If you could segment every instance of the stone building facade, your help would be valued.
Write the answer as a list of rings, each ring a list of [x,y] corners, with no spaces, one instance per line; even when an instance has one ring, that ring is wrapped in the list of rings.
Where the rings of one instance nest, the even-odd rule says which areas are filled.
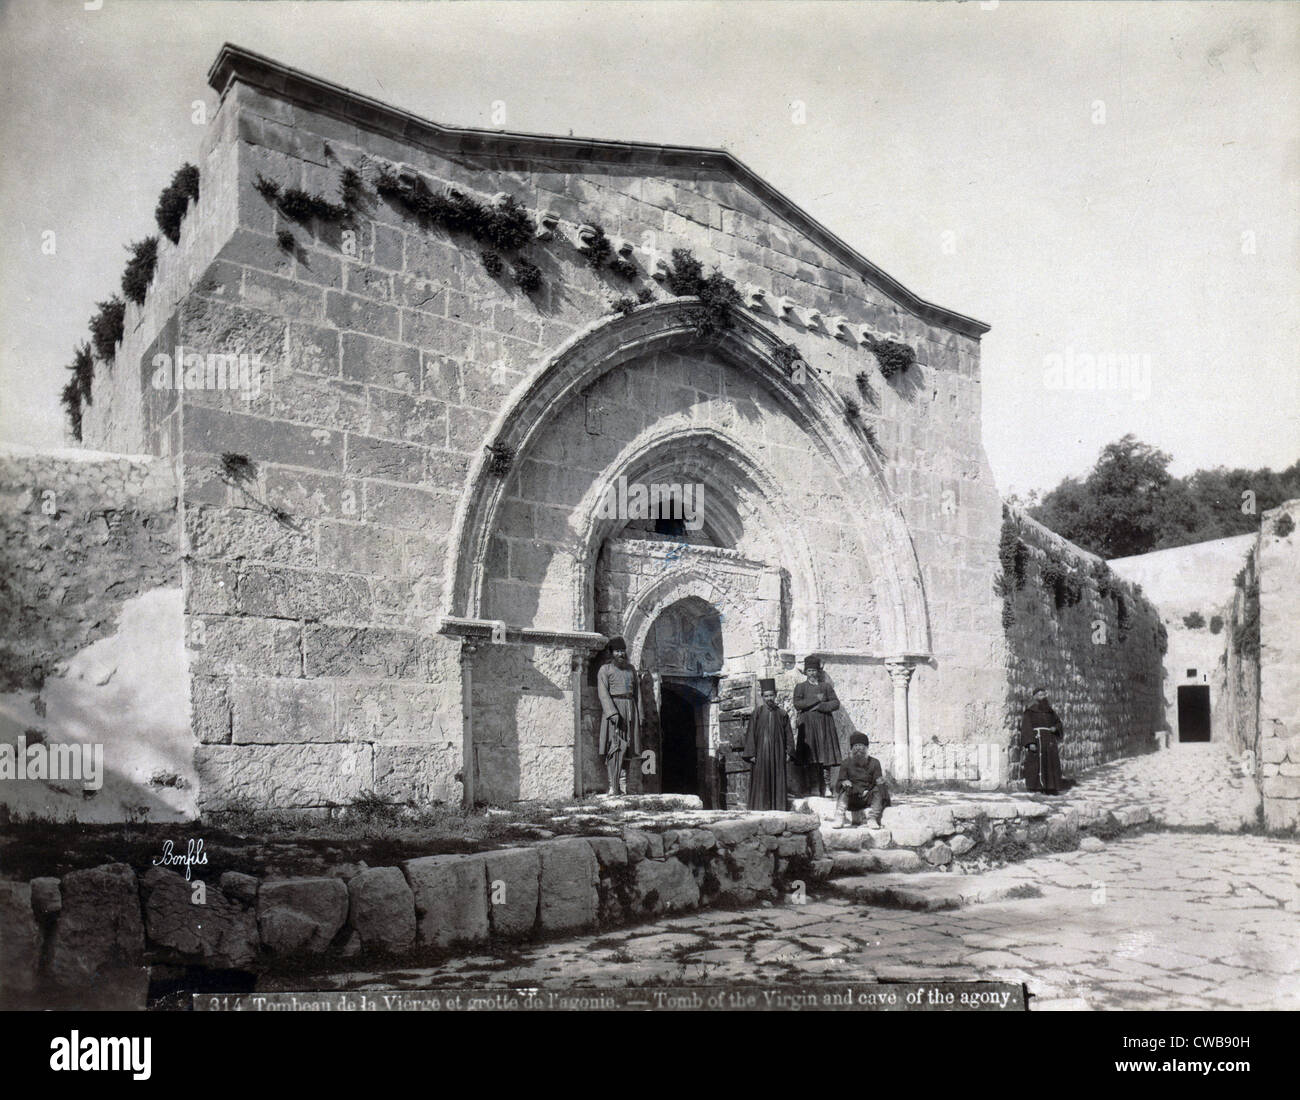
[[[600,790],[594,669],[609,635],[624,634],[641,677],[650,753],[634,783],[735,801],[733,743],[753,702],[756,677],[775,676],[786,699],[806,655],[820,655],[839,696],[841,739],[861,728],[893,776],[1004,784],[1021,667],[1072,697],[1070,720],[1087,729],[1080,767],[1150,744],[1151,687],[1116,672],[1089,681],[1096,645],[1073,625],[1030,638],[1006,627],[999,590],[1002,508],[981,443],[980,338],[988,326],[917,298],[723,151],[455,129],[435,124],[229,45],[208,77],[222,98],[200,155],[201,193],[175,247],[164,241],[145,305],[130,305],[115,362],[98,369],[83,428],[89,446],[154,457],[174,470],[197,806],[325,806],[372,793],[389,801],[508,801]],[[503,269],[467,234],[430,226],[399,194],[445,195],[452,189],[495,209],[512,200],[532,217],[537,232]],[[722,327],[702,326],[700,300],[670,293],[676,248],[733,281],[743,298]],[[700,522],[688,526],[609,512],[610,494],[629,484],[696,488]],[[1158,678],[1159,655],[1149,630],[1123,654],[1124,666]],[[242,387],[212,385],[212,357],[252,364]],[[910,349],[915,363],[890,373],[876,353],[886,340]],[[195,367],[181,390],[159,364]],[[540,286],[517,286],[523,258],[536,267]],[[620,265],[596,265],[604,238]],[[1024,653],[1054,644],[1059,661]]]

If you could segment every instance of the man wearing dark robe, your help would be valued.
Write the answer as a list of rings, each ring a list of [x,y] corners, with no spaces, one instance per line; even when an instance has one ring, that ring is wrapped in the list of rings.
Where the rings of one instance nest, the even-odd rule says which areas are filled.
[[[791,758],[792,737],[789,717],[777,706],[775,679],[760,679],[762,702],[752,713],[747,729],[742,754],[743,759],[751,765],[748,806],[752,810],[785,810],[787,806],[786,761]]]
[[[833,688],[825,682],[820,660],[810,655],[804,662],[806,681],[795,686],[793,703],[798,714],[796,725],[798,729],[798,756],[807,766],[818,793],[824,796],[828,795],[827,771],[841,763],[839,738],[832,712],[839,709],[840,703]]]
[[[620,792],[619,784],[626,755],[630,748],[633,758],[639,758],[641,751],[641,730],[639,684],[636,671],[627,660],[626,644],[622,638],[615,637],[607,644],[611,660],[601,666],[597,674],[597,691],[602,709],[598,748],[606,764],[610,796],[617,796]]]
[[[1025,710],[1021,721],[1020,740],[1022,751],[1022,773],[1028,790],[1054,794],[1059,792],[1061,785],[1061,772],[1059,745],[1063,732],[1062,722],[1050,704],[1046,687],[1037,687],[1034,692],[1034,700]]]

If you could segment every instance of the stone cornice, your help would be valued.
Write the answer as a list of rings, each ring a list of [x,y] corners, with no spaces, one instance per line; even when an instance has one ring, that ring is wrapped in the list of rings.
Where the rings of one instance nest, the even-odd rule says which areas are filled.
[[[720,172],[736,182],[867,282],[923,320],[976,339],[989,330],[988,324],[925,301],[856,251],[724,149],[614,141],[454,127],[438,124],[229,43],[223,45],[208,73],[208,82],[223,98],[233,82],[240,81],[259,90],[392,137],[441,152],[546,161],[591,162],[650,168],[659,166]]]
[[[504,641],[495,644],[535,645],[596,651],[604,648],[608,640],[605,635],[593,632],[555,631],[516,626],[487,620],[445,616],[440,620],[439,633],[460,638],[465,641],[491,642],[495,627],[504,627]]]

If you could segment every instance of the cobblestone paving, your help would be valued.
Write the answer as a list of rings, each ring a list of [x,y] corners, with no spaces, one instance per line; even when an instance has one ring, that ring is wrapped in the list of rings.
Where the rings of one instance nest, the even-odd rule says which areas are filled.
[[[985,979],[1026,983],[1034,1008],[1165,1009],[1300,1008],[1300,844],[1254,836],[1156,833],[1113,842],[1100,852],[1072,852],[1030,860],[1015,867],[1043,896],[933,913],[871,908],[840,899],[815,899],[741,911],[711,911],[560,942],[525,945],[513,956],[467,956],[434,968],[338,973],[312,983],[326,989],[417,989],[519,985],[572,986],[755,984],[884,979]]]
[[[1122,805],[1146,805],[1155,821],[1174,826],[1207,826],[1230,832],[1256,822],[1260,796],[1254,780],[1243,773],[1240,759],[1222,743],[1176,743],[1159,752],[1119,761],[1094,769],[1055,801],[1067,807],[1075,801],[1091,801],[1111,808]]]

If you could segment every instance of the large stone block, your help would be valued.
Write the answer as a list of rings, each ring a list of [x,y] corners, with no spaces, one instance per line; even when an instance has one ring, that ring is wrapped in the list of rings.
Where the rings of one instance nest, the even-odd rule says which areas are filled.
[[[719,845],[726,846],[733,846],[745,840],[758,834],[762,828],[760,821],[755,817],[747,817],[717,822],[710,825],[710,829]]]
[[[458,742],[445,741],[425,744],[375,744],[374,749],[374,792],[385,801],[427,806],[436,802],[459,804],[464,793],[458,775],[461,769],[462,745]]]
[[[394,343],[353,332],[344,332],[342,336],[342,375],[348,379],[397,391],[413,392],[419,389],[421,373],[419,350],[411,346]]]
[[[348,888],[339,878],[298,878],[263,882],[258,893],[256,909],[262,945],[267,949],[278,954],[305,953],[320,953],[328,949],[347,919],[349,904]]]
[[[881,825],[890,831],[894,844],[900,847],[916,847],[927,844],[937,836],[949,835],[957,829],[951,809],[940,806],[890,806],[882,814]]]
[[[533,933],[538,917],[539,886],[541,867],[540,856],[535,848],[519,848],[485,853],[484,858],[487,882],[490,926],[494,934],[509,937],[525,936]]]
[[[698,885],[689,867],[679,859],[669,858],[664,860],[642,860],[635,865],[632,887],[631,906],[632,914],[641,917],[649,917],[698,907],[700,898]]]
[[[164,957],[185,962],[200,962],[208,966],[222,968],[244,968],[255,960],[259,947],[259,934],[254,908],[227,897],[216,884],[205,884],[205,899],[202,905],[193,902],[193,884],[178,873],[155,866],[142,877],[145,926],[150,948],[161,951]]]
[[[252,679],[240,677],[232,685],[232,743],[285,743],[330,742],[342,739],[337,735],[334,717],[333,683],[324,680]]]
[[[295,566],[314,566],[316,561],[315,548],[310,534],[279,522],[273,517],[260,510],[240,508],[208,507],[186,508],[185,528],[190,552],[198,559],[245,559]]]
[[[48,964],[50,977],[61,986],[81,986],[93,983],[103,972],[121,968],[137,967],[142,963],[145,941],[136,876],[126,864],[111,864],[92,869],[72,871],[62,878],[62,905],[51,941]]]
[[[441,945],[481,942],[489,936],[485,859],[481,854],[432,856],[407,861],[401,866],[414,893],[419,942]]]
[[[246,569],[240,578],[238,594],[238,610],[247,615],[315,621],[322,620],[359,623],[369,620],[371,607],[369,587],[363,578],[318,570],[288,569],[269,566],[254,566]]]
[[[402,572],[402,536],[400,532],[360,523],[326,521],[319,525],[319,556],[321,566],[330,569],[376,575],[400,576]]]
[[[326,626],[319,624],[306,624],[303,633],[304,674],[309,677],[331,676],[361,678],[423,680],[428,667],[426,641],[418,633],[384,628]]]
[[[751,901],[761,897],[775,897],[776,891],[774,886],[775,866],[775,854],[760,842],[761,837],[753,837],[736,845],[721,855],[723,869],[719,872],[720,896],[726,900],[739,901]]]
[[[194,756],[198,770],[200,807],[209,811],[247,804],[287,809],[347,804],[374,786],[374,758],[372,745],[340,744],[231,745],[199,745]]]
[[[413,891],[399,868],[366,868],[347,883],[350,902],[349,923],[360,937],[364,947],[399,952],[414,943],[416,936],[416,917]]]
[[[424,453],[422,448],[414,444],[404,443],[358,435],[350,434],[348,438],[346,472],[353,476],[416,484],[423,476]]]
[[[224,675],[277,676],[301,677],[300,629],[296,623],[246,618],[189,617],[187,621],[187,644],[192,672],[197,675],[218,677]]]
[[[32,903],[32,890],[29,884],[16,882],[0,882],[0,1005],[6,992],[31,990],[36,982],[40,941]]]
[[[541,862],[539,915],[542,930],[547,932],[566,931],[593,927],[597,921],[599,870],[595,854],[585,839],[573,838],[546,842],[537,846]]]
[[[185,411],[185,451],[217,455],[231,452],[244,455],[255,463],[265,462],[337,472],[342,470],[344,439],[342,432],[228,411],[200,405],[187,404]]]

